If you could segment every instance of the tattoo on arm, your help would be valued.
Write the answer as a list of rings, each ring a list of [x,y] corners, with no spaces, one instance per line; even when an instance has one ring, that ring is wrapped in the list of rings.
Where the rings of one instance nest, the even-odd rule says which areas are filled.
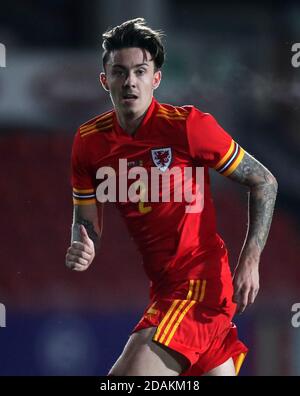
[[[233,180],[248,186],[250,189],[249,199],[248,230],[245,244],[255,242],[261,253],[265,245],[267,239],[271,224],[274,209],[278,186],[275,178],[270,171],[247,153],[245,153],[244,157],[238,167],[229,177]]]
[[[85,227],[90,238],[94,243],[96,249],[98,247],[100,240],[100,236],[96,231],[93,222],[83,218],[79,213],[79,211],[78,207],[75,207],[74,212],[74,218],[72,228],[72,242],[75,241],[81,241],[80,226],[81,224]]]

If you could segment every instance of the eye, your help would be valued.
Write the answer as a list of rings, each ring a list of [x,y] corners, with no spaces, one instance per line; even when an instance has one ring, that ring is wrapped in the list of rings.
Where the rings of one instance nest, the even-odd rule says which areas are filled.
[[[144,70],[146,69],[138,69],[136,72],[137,75],[144,75],[146,71]]]
[[[115,76],[119,77],[123,77],[125,74],[125,72],[121,70],[117,69],[113,70],[112,74]]]

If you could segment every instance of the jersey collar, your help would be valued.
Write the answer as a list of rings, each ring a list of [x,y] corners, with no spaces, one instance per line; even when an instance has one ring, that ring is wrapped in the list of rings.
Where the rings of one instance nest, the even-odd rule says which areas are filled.
[[[116,115],[116,111],[114,111],[114,118],[113,116],[114,124],[114,128],[117,132],[118,133],[125,135],[129,137],[136,138],[141,132],[150,121],[152,116],[155,112],[158,106],[158,103],[154,97],[153,97],[150,105],[147,110],[142,122],[136,131],[134,135],[130,135],[121,127],[119,123]]]

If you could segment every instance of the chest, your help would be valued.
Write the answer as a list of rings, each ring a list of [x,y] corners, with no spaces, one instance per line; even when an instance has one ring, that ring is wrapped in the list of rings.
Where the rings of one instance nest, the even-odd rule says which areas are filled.
[[[172,130],[167,130],[158,126],[150,131],[143,131],[143,133],[139,133],[134,137],[124,134],[120,135],[113,131],[106,134],[99,135],[95,141],[89,155],[90,159],[90,164],[95,173],[101,167],[112,167],[118,175],[121,162],[124,167],[125,162],[128,169],[138,166],[150,171],[153,166],[163,171],[170,169],[176,166],[181,168],[192,165],[192,159],[188,149],[187,141],[182,131]]]

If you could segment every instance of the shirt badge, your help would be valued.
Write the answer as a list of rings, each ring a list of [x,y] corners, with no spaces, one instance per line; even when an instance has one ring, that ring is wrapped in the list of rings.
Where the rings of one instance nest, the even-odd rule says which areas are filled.
[[[172,153],[171,148],[160,148],[158,149],[151,149],[152,160],[156,166],[160,171],[165,172],[168,168],[171,163],[172,159]]]

